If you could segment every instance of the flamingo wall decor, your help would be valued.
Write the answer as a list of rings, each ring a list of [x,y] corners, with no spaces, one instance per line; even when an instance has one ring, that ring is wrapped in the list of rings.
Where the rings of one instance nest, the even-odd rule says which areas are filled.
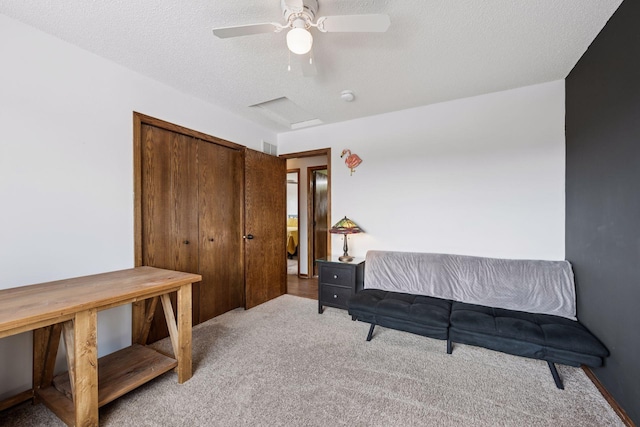
[[[362,163],[362,159],[356,154],[352,154],[350,150],[348,149],[344,149],[340,157],[343,158],[346,154],[345,162],[346,166],[350,169],[350,175],[352,175],[354,171],[355,168]]]

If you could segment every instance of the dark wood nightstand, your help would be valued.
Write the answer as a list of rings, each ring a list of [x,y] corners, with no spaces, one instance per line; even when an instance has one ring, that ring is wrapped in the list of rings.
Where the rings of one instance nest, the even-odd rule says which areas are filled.
[[[327,306],[344,309],[348,308],[347,304],[350,297],[355,293],[363,288],[365,259],[354,258],[352,262],[340,262],[337,257],[329,257],[325,258],[317,259],[319,273],[318,288],[318,313],[323,314],[323,306]]]

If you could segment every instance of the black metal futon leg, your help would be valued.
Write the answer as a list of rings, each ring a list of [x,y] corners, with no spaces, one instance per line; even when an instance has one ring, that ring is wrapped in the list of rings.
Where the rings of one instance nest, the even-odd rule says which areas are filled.
[[[452,354],[452,343],[450,339],[447,339],[447,354]]]
[[[371,341],[373,333],[375,326],[375,324],[371,324],[370,329],[367,336],[366,341]]]
[[[551,371],[553,378],[558,389],[560,389],[564,390],[564,387],[561,379],[554,363],[547,361],[549,367]]]

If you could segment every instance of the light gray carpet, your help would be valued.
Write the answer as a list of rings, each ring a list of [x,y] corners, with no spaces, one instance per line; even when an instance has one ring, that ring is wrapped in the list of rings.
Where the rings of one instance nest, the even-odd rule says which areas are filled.
[[[623,426],[621,422],[580,368],[558,366],[567,389],[557,390],[545,362],[521,358],[470,346],[455,345],[452,356],[446,354],[445,342],[378,327],[371,343],[365,341],[369,325],[352,321],[344,310],[329,309],[319,316],[316,301],[287,295],[247,311],[235,310],[195,327],[193,333],[194,377],[180,386],[174,373],[169,373],[100,409],[101,425],[112,426],[411,426]],[[63,426],[43,405],[24,404],[0,414],[0,426]],[[167,340],[157,343],[164,351],[171,351]]]

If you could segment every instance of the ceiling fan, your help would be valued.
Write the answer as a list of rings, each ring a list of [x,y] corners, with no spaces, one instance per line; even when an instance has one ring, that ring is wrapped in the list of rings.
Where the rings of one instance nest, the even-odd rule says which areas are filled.
[[[285,23],[262,23],[236,26],[213,29],[213,34],[220,38],[226,38],[274,32],[287,31],[287,45],[290,51],[302,59],[302,69],[305,76],[315,75],[316,71],[311,54],[311,50],[313,43],[313,37],[310,31],[313,26],[321,33],[330,32],[386,32],[390,24],[390,19],[388,15],[382,14],[321,16],[314,22],[319,7],[318,0],[281,0],[281,6]]]

